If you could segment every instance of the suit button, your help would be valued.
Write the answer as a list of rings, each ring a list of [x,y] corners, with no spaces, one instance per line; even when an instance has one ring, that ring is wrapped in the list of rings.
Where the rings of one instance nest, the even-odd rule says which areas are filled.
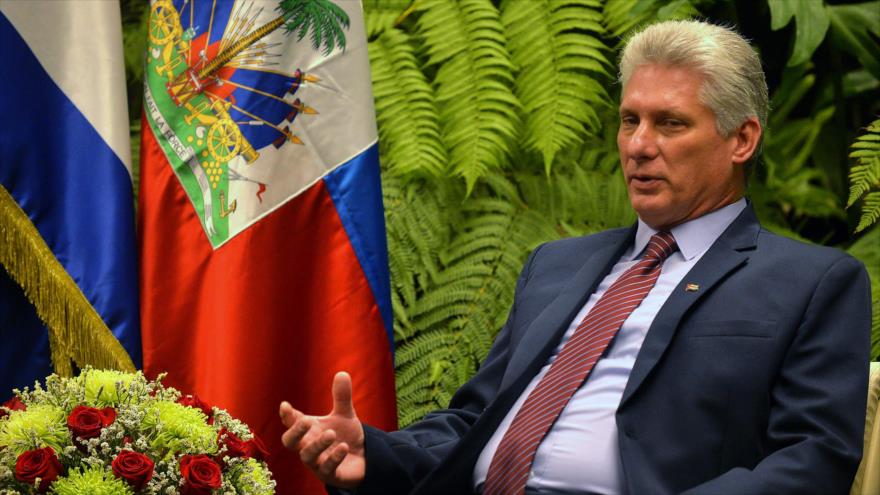
[[[634,429],[630,426],[626,426],[624,429],[624,433],[627,437],[631,438],[635,438],[635,434]]]

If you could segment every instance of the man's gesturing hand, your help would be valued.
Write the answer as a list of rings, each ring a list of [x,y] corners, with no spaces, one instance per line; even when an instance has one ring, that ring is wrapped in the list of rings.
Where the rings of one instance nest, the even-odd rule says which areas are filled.
[[[340,372],[335,375],[332,387],[333,409],[328,416],[308,416],[295,409],[288,402],[282,402],[280,406],[281,421],[288,428],[281,438],[285,447],[299,454],[303,462],[322,482],[339,488],[348,489],[357,487],[365,478],[364,435],[362,425],[355,413],[352,402],[352,386],[350,376],[344,372]]]

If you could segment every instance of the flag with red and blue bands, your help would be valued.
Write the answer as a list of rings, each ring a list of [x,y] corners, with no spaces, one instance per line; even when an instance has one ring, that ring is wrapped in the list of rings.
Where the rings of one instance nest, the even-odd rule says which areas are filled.
[[[279,441],[284,429],[276,412],[283,399],[309,414],[325,414],[332,406],[330,387],[334,374],[342,369],[352,374],[355,407],[361,420],[384,429],[396,428],[390,292],[377,144],[364,25],[358,2],[253,0],[204,2],[161,0],[151,3],[144,100],[139,214],[141,287],[144,369],[150,377],[167,371],[165,383],[193,393],[248,423],[273,451],[269,461],[281,494],[324,493],[321,485]],[[315,7],[297,18],[289,9],[305,3]]]

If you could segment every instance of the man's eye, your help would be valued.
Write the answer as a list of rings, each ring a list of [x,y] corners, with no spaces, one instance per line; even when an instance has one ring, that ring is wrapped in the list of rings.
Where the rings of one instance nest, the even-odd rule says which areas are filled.
[[[683,121],[675,119],[666,119],[662,122],[664,126],[671,127],[681,127],[685,125]]]
[[[621,124],[627,126],[638,125],[638,119],[634,117],[630,116],[625,116],[621,117]]]

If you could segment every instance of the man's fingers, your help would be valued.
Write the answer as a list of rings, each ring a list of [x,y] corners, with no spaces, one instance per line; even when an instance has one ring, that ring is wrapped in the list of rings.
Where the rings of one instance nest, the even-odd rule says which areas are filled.
[[[318,469],[317,462],[319,456],[332,445],[336,438],[336,433],[332,430],[325,430],[319,437],[307,443],[300,451],[300,458],[306,465],[311,467],[316,470]]]
[[[279,407],[279,415],[284,426],[290,428],[288,427],[292,426],[296,418],[297,414],[302,414],[297,410],[290,405],[287,401],[282,401]]]
[[[349,449],[347,444],[343,442],[336,445],[331,448],[327,449],[324,460],[318,464],[318,474],[324,479],[336,478],[336,470],[348,453]]]
[[[351,378],[349,374],[345,372],[338,372],[334,378],[332,388],[333,404],[333,410],[332,414],[336,414],[351,418],[355,417],[355,413],[352,401],[352,387]]]
[[[313,423],[311,419],[299,412],[294,410],[292,414],[289,417],[289,429],[282,434],[282,443],[289,449],[298,450],[300,442],[311,427]]]

